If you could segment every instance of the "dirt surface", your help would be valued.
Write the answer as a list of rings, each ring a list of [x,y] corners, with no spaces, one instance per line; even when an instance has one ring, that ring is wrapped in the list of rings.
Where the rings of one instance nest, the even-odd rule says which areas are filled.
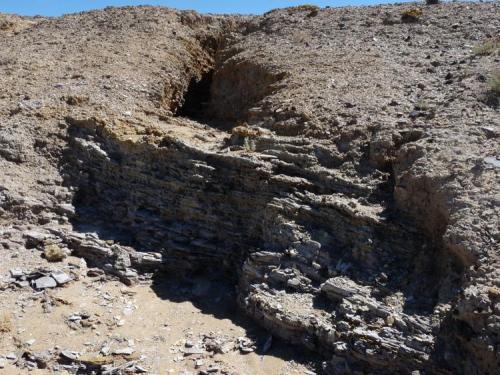
[[[500,66],[498,2],[481,3],[418,4],[320,9],[310,6],[279,9],[257,17],[204,15],[155,7],[112,8],[54,18],[0,15],[0,365],[10,372],[137,373],[339,374],[496,374],[500,354],[499,183],[500,118],[497,77]]]
[[[0,353],[14,355],[19,359],[6,361],[2,373],[19,374],[27,372],[15,365],[32,355],[38,360],[38,370],[30,369],[30,373],[48,373],[50,368],[64,372],[64,367],[53,367],[53,357],[63,350],[67,350],[79,353],[81,358],[95,361],[105,359],[112,368],[130,362],[137,363],[147,372],[159,374],[195,373],[212,367],[228,373],[239,374],[304,374],[315,367],[303,354],[275,339],[271,347],[262,352],[263,346],[270,337],[265,331],[257,329],[247,320],[235,317],[234,290],[227,284],[199,279],[184,281],[166,279],[156,282],[145,282],[129,288],[119,281],[111,281],[105,277],[88,277],[85,262],[78,258],[70,258],[53,268],[72,272],[73,276],[79,278],[65,287],[46,293],[34,292],[31,287],[2,294],[1,309],[13,321],[10,330],[1,336]],[[27,267],[26,258],[21,262],[17,256],[2,264],[2,275],[19,265]],[[242,339],[251,341],[257,351],[242,353],[237,347]],[[208,342],[212,342],[224,352],[209,352],[204,349]],[[115,350],[132,349],[133,353],[125,356],[112,354]],[[39,266],[42,262],[38,261],[34,265]],[[188,352],[194,348],[194,355]],[[109,352],[106,358],[102,355]]]

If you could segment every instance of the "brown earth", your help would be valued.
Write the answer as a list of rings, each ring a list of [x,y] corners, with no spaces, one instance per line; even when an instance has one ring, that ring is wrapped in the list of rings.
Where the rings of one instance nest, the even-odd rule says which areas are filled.
[[[347,373],[496,374],[500,363],[499,174],[499,99],[492,78],[500,68],[498,2],[318,9],[308,6],[276,10],[258,17],[202,15],[153,7],[127,7],[49,18],[0,15],[0,310],[0,366],[21,374],[31,369],[77,373],[175,372],[266,373]],[[197,368],[193,355],[204,361]]]

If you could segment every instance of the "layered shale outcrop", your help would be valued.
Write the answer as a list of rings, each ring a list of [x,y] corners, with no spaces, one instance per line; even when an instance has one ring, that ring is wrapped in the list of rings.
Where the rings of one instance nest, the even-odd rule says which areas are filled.
[[[21,230],[30,248],[50,238],[129,284],[152,273],[224,278],[235,285],[241,310],[276,335],[327,357],[325,371],[333,373],[447,373],[492,374],[498,368],[500,327],[498,159],[499,103],[487,82],[499,63],[497,50],[487,54],[475,54],[472,49],[497,35],[500,23],[490,16],[499,10],[498,3],[421,6],[422,14],[409,24],[403,15],[416,5],[363,8],[321,9],[306,6],[273,11],[259,17],[209,16],[150,7],[108,9],[50,19],[13,19],[1,33],[0,67],[3,87],[0,111],[0,225]]]

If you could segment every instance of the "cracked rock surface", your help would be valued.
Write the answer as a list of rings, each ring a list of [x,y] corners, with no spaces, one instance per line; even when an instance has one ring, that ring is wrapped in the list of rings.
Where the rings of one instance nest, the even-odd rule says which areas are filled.
[[[499,177],[500,123],[498,100],[488,89],[488,78],[500,63],[499,53],[474,54],[474,47],[498,36],[500,4],[494,2],[317,9],[306,6],[271,11],[262,16],[215,16],[151,7],[114,8],[53,18],[28,18],[0,15],[0,179],[0,252],[19,246],[33,252],[55,246],[131,286],[152,275],[217,277],[233,283],[240,310],[276,336],[326,357],[323,368],[328,374],[357,373],[494,374],[500,361]],[[403,13],[416,7],[423,11],[415,22],[404,22]]]

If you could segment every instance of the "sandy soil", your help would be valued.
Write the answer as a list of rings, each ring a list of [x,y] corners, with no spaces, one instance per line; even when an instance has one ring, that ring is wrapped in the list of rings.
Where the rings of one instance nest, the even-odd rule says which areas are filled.
[[[72,276],[79,278],[65,286],[39,292],[28,286],[22,289],[11,288],[1,291],[0,310],[11,322],[10,332],[3,333],[0,337],[0,356],[14,353],[19,359],[27,353],[51,352],[49,364],[59,359],[57,353],[66,350],[79,352],[82,358],[106,358],[110,363],[119,364],[133,359],[150,374],[187,374],[212,367],[231,374],[300,374],[311,373],[305,363],[295,362],[304,357],[298,350],[274,339],[266,354],[262,353],[263,346],[269,346],[269,336],[235,311],[234,300],[234,290],[227,284],[202,279],[179,281],[164,279],[158,282],[150,281],[131,287],[102,276],[89,278],[85,264],[78,258],[70,257],[63,262],[50,265],[52,269],[72,270]],[[207,352],[197,355],[185,355],[184,351],[188,346],[203,347],[205,337],[212,337],[224,343],[227,353],[219,354]],[[37,261],[31,257],[18,254],[0,266],[0,272],[7,278],[10,264],[25,270]],[[256,342],[256,351],[246,354],[240,352],[237,347],[238,338],[249,339]],[[12,360],[6,360],[3,373],[11,375],[26,373],[29,369],[19,369]],[[134,352],[129,356],[112,355],[113,351],[130,347]],[[33,374],[43,374],[49,371],[36,369],[29,372]],[[108,347],[110,355],[101,355]],[[41,257],[37,262],[47,264]],[[89,317],[79,321],[78,316]]]

